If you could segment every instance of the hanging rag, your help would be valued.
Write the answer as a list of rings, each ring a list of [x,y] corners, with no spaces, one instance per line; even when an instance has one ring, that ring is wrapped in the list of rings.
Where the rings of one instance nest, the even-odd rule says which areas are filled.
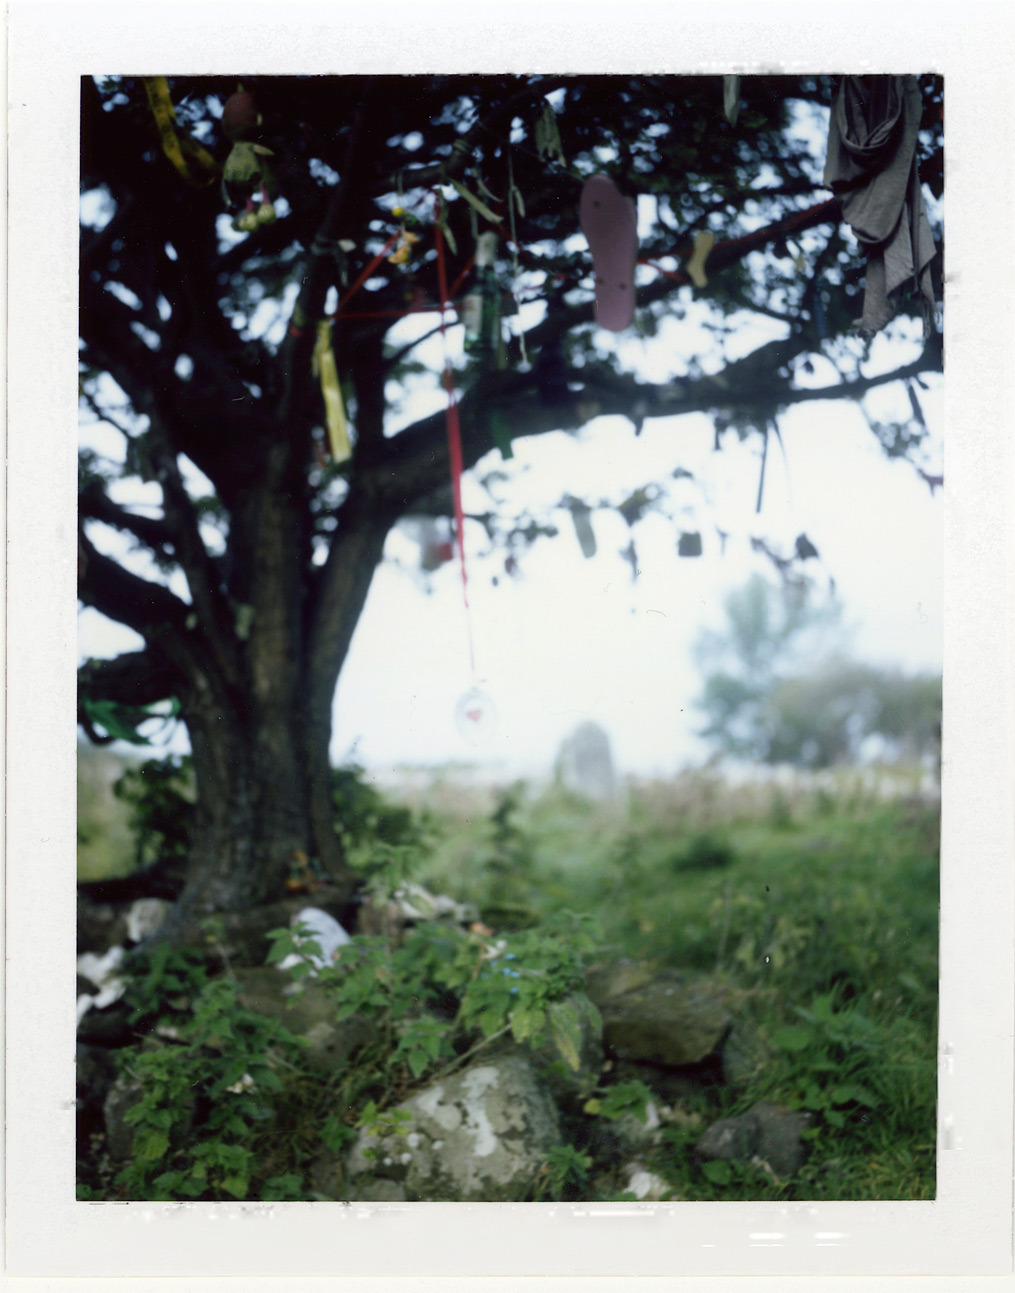
[[[863,314],[858,326],[861,335],[871,336],[892,320],[901,290],[914,283],[923,295],[924,333],[929,336],[935,305],[929,265],[936,251],[921,190],[915,153],[923,103],[915,76],[843,76],[831,114],[824,182],[839,197],[843,214],[867,255],[866,281]]]

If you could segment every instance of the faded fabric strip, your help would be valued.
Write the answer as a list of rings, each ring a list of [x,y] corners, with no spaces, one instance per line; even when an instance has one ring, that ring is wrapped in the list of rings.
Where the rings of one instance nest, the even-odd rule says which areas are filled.
[[[935,306],[929,266],[936,252],[919,180],[916,147],[922,108],[921,96],[915,76],[843,76],[831,115],[824,181],[840,199],[843,214],[868,256],[863,315],[858,325],[861,335],[872,336],[893,318],[902,292],[910,285],[922,292],[925,334],[929,334]]]

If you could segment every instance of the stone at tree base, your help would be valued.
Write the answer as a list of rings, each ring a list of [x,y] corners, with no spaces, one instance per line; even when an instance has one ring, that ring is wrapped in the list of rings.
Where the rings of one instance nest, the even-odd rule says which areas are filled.
[[[659,1143],[662,1125],[659,1108],[654,1100],[648,1100],[645,1110],[645,1122],[630,1112],[612,1120],[597,1116],[594,1120],[592,1132],[592,1147],[595,1159],[601,1162],[616,1162],[635,1157]]]
[[[113,1083],[107,1093],[103,1106],[103,1116],[108,1154],[115,1162],[125,1162],[133,1155],[134,1127],[126,1121],[126,1114],[140,1101],[142,1094],[140,1083],[122,1074]]]
[[[117,1075],[115,1061],[110,1051],[100,1046],[79,1044],[76,1048],[76,1083],[77,1131],[79,1147],[83,1145],[83,1137],[104,1127],[104,1104]]]
[[[107,1151],[112,1161],[122,1163],[127,1161],[133,1156],[134,1136],[134,1126],[126,1120],[126,1114],[142,1099],[142,1087],[139,1081],[125,1074],[120,1074],[108,1090],[103,1106],[103,1117]],[[179,1122],[170,1131],[171,1144],[175,1145],[183,1141],[193,1124],[196,1099],[191,1095],[188,1099],[185,1111]]]
[[[305,894],[223,915],[224,937],[219,941],[232,966],[264,966],[270,947],[269,932],[275,929],[289,926],[294,915],[311,903],[339,919],[341,904],[334,889],[322,885],[309,897]],[[206,952],[217,950],[198,931],[188,938],[188,942]]]
[[[122,944],[127,936],[126,908],[109,903],[95,903],[79,893],[77,904],[77,949],[78,955],[90,952],[102,956],[111,946]]]
[[[407,1134],[378,1138],[363,1131],[345,1161],[351,1197],[362,1198],[365,1189],[376,1199],[379,1178],[400,1184],[408,1201],[501,1202],[522,1199],[533,1184],[550,1148],[562,1142],[556,1107],[528,1061],[517,1055],[503,1055],[471,1066],[427,1086],[396,1107],[412,1115],[404,1125]],[[372,1147],[379,1152],[371,1160],[363,1152]]]
[[[374,1035],[374,1028],[366,1018],[355,1015],[341,1022],[335,1021],[336,1007],[319,982],[307,978],[297,985],[287,973],[281,972],[274,966],[239,967],[235,973],[239,988],[239,1004],[257,1013],[279,1020],[289,1031],[307,1040],[306,1059],[319,1072],[333,1071]]]
[[[358,1178],[348,1194],[348,1200],[359,1202],[405,1202],[407,1198],[404,1185],[389,1178],[368,1175]]]
[[[589,995],[599,1008],[603,1019],[603,1040],[606,1050],[620,1059],[677,1068],[700,1063],[719,1050],[729,1030],[732,1020],[724,992],[714,983],[667,969],[657,972],[650,981],[639,983],[630,967],[620,966],[614,976],[603,970],[589,983]],[[624,986],[617,993],[614,977]],[[625,987],[632,979],[636,986]]]
[[[766,1164],[777,1177],[789,1177],[802,1166],[806,1156],[806,1148],[800,1134],[809,1125],[810,1115],[804,1112],[794,1112],[760,1101],[743,1114],[714,1123],[696,1143],[696,1152],[705,1159]]]
[[[127,1045],[134,1039],[134,1030],[129,1020],[133,1010],[126,1002],[120,1001],[104,1009],[90,1008],[83,1016],[77,1028],[77,1038],[79,1042],[111,1047],[119,1047]]]
[[[640,1161],[635,1160],[626,1165],[622,1171],[623,1191],[634,1194],[637,1200],[651,1202],[666,1200],[672,1201],[679,1198],[673,1186],[661,1176],[651,1171]]]

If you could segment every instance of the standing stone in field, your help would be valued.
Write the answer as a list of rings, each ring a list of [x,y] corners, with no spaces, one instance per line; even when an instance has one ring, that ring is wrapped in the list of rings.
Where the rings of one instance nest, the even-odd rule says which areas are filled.
[[[579,725],[562,743],[557,762],[557,779],[567,790],[594,800],[609,800],[617,797],[618,789],[609,736],[602,727],[590,720]]]

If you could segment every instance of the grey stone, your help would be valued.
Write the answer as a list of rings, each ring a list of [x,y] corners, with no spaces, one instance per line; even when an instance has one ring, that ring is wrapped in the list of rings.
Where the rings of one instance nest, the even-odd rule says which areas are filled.
[[[133,1156],[134,1138],[134,1126],[127,1121],[126,1115],[142,1099],[142,1086],[138,1080],[122,1073],[108,1090],[103,1106],[103,1120],[108,1154],[114,1162],[125,1162]],[[193,1125],[196,1101],[192,1092],[184,1101],[180,1118],[170,1130],[170,1143],[176,1147],[185,1140]]]
[[[274,966],[239,967],[235,973],[239,988],[239,1002],[246,1008],[270,1018],[278,1019],[290,1031],[307,1040],[306,1056],[311,1066],[321,1072],[332,1071],[340,1066],[361,1046],[373,1036],[373,1028],[367,1019],[355,1015],[341,1022],[336,1021],[336,1007],[318,980],[305,979],[297,985],[288,974]]]
[[[810,1117],[807,1113],[791,1111],[760,1101],[743,1114],[716,1122],[708,1129],[694,1147],[702,1158],[741,1162],[752,1162],[763,1169],[767,1168],[778,1177],[789,1177],[803,1165],[807,1151],[800,1133],[809,1125]]]
[[[224,953],[233,969],[239,966],[259,967],[264,966],[271,945],[269,935],[272,930],[290,926],[293,917],[310,903],[336,917],[341,906],[341,898],[334,888],[322,885],[313,894],[309,901],[307,895],[297,895],[272,903],[224,914],[222,918],[222,937],[213,944],[198,930],[188,929],[184,935],[185,940],[205,952]]]
[[[345,1161],[353,1197],[359,1197],[359,1178],[383,1178],[400,1183],[408,1201],[502,1202],[522,1199],[533,1184],[550,1148],[562,1142],[557,1111],[545,1087],[538,1081],[529,1062],[517,1055],[502,1055],[432,1083],[396,1106],[410,1115],[402,1135],[374,1136],[364,1129]]]
[[[392,1179],[378,1176],[361,1176],[348,1194],[349,1200],[361,1202],[406,1202],[406,1194],[404,1185]]]
[[[722,1079],[725,1084],[735,1088],[745,1087],[758,1075],[763,1067],[765,1058],[765,1047],[759,1034],[741,1019],[737,1017],[722,1047],[721,1054]]]
[[[115,1047],[126,1045],[133,1039],[133,1031],[130,1021],[132,1009],[126,1002],[121,1001],[103,1009],[92,1007],[85,1012],[77,1027],[77,1038],[79,1042]]]
[[[126,1121],[126,1114],[140,1101],[142,1094],[140,1082],[121,1075],[114,1082],[107,1093],[103,1106],[103,1118],[106,1136],[106,1145],[110,1158],[120,1163],[129,1160],[133,1153],[134,1127]]]
[[[90,952],[101,955],[111,946],[123,943],[127,936],[127,919],[123,907],[107,903],[96,903],[79,894],[77,905],[77,951],[79,955]]]
[[[589,994],[599,1007],[603,1022],[603,1041],[607,1050],[619,1059],[672,1067],[681,1067],[700,1063],[719,1049],[730,1027],[732,1019],[723,990],[708,980],[691,977],[672,970],[661,970],[647,982],[639,982],[628,967],[621,967],[620,976],[625,990],[615,992],[608,973],[590,981]],[[627,981],[633,981],[638,986],[626,987]]]
[[[610,1119],[598,1117],[593,1124],[592,1141],[597,1161],[620,1161],[634,1158],[657,1145],[660,1141],[662,1125],[659,1108],[653,1099],[646,1104],[644,1122],[636,1114],[628,1112],[618,1118]]]

